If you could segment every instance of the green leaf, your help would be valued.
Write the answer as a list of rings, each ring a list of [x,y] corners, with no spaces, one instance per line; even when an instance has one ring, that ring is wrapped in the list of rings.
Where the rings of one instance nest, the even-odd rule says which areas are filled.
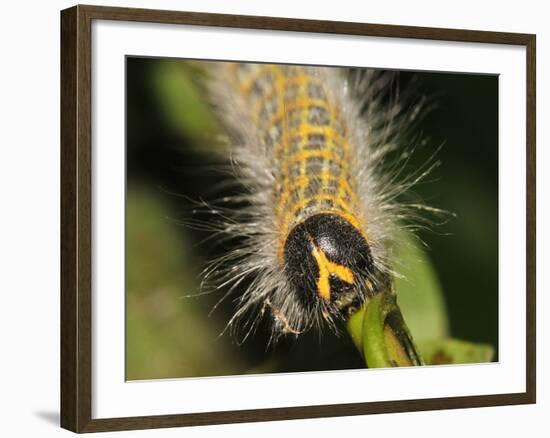
[[[399,276],[395,278],[395,288],[397,299],[405,320],[416,342],[446,337],[449,335],[449,323],[442,289],[434,269],[425,251],[420,247],[416,238],[409,233],[402,231],[397,237],[396,259],[398,263],[395,268],[398,272]]]
[[[491,361],[494,355],[494,349],[491,345],[478,343],[477,344],[451,338],[446,338],[429,341],[420,342],[419,347],[427,364],[433,365],[448,364],[483,363]]]
[[[215,138],[220,132],[218,124],[209,104],[204,92],[199,89],[197,79],[205,74],[193,63],[177,61],[163,61],[158,63],[153,71],[154,77],[154,88],[165,118],[171,128],[185,138],[189,139],[201,149],[210,148],[216,149],[218,142]]]
[[[243,372],[246,366],[229,338],[219,336],[226,323],[214,318],[204,318],[212,308],[194,295],[200,292],[198,272],[199,266],[187,241],[185,229],[169,219],[169,208],[156,193],[130,185],[127,194],[126,259],[126,379],[131,380],[237,374]]]

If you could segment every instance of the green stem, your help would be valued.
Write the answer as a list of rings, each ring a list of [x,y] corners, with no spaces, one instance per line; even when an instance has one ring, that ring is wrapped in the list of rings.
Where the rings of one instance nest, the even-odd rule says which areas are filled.
[[[384,292],[376,295],[372,298],[348,320],[347,328],[355,344],[364,357],[366,364],[369,368],[376,368],[402,366],[415,366],[424,364],[407,327],[397,303],[395,293]]]

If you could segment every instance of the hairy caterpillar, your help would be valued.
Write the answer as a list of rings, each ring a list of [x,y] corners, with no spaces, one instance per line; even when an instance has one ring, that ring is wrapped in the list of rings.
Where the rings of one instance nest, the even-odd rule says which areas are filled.
[[[207,278],[213,277],[219,287],[229,287],[228,295],[244,285],[244,291],[236,298],[237,310],[227,326],[244,327],[245,339],[267,312],[272,316],[272,341],[285,334],[298,335],[314,326],[321,327],[326,324],[334,328],[339,320],[345,319],[374,294],[391,288],[395,262],[392,258],[393,237],[401,219],[420,205],[404,205],[396,199],[431,170],[426,168],[409,177],[399,178],[402,167],[388,160],[389,153],[398,148],[399,137],[417,114],[419,106],[406,113],[398,101],[387,104],[390,76],[370,71],[354,80],[337,68],[243,63],[216,63],[210,66],[209,94],[231,137],[229,151],[234,172],[246,189],[247,193],[224,200],[230,205],[222,210],[224,219],[218,228],[228,239],[239,239],[239,247],[211,264],[206,273]]]

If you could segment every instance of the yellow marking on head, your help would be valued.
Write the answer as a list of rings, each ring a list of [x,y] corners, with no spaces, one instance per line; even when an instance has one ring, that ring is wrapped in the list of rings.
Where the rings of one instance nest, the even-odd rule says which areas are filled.
[[[330,283],[329,279],[331,275],[335,275],[343,281],[349,284],[354,283],[354,275],[350,268],[330,261],[326,256],[324,252],[314,245],[312,253],[317,263],[319,270],[319,277],[317,283],[317,292],[320,297],[328,301],[331,296]]]

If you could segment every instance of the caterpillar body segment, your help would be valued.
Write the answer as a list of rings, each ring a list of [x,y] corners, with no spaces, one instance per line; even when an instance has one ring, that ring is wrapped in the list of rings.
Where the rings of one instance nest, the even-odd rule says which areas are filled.
[[[251,122],[256,125],[267,155],[271,155],[274,166],[274,187],[275,215],[281,233],[286,236],[291,228],[313,214],[320,212],[332,212],[342,215],[356,227],[361,230],[359,208],[356,192],[356,182],[352,176],[352,169],[354,152],[348,136],[346,122],[338,107],[337,98],[327,86],[327,80],[316,68],[278,65],[232,64],[228,67],[235,70],[233,80],[243,100],[251,104]]]
[[[269,64],[217,63],[212,68],[209,89],[213,102],[231,134],[230,154],[236,173],[247,189],[247,206],[234,212],[221,230],[225,235],[241,239],[241,246],[222,261],[213,264],[209,273],[234,290],[248,278],[250,283],[238,300],[238,309],[229,324],[245,326],[245,338],[266,311],[273,316],[273,340],[285,333],[299,334],[314,325],[321,326],[326,321],[332,326],[337,319],[345,318],[363,302],[383,288],[389,288],[391,281],[391,229],[395,226],[392,216],[399,210],[392,201],[400,190],[381,169],[385,154],[394,147],[389,140],[394,138],[390,124],[381,123],[395,108],[379,111],[370,124],[361,117],[364,105],[371,109],[380,104],[380,79],[366,83],[373,88],[364,89],[364,83],[351,84],[340,69]],[[363,100],[351,98],[354,91],[363,93]],[[220,268],[231,258],[233,265],[229,270]]]

